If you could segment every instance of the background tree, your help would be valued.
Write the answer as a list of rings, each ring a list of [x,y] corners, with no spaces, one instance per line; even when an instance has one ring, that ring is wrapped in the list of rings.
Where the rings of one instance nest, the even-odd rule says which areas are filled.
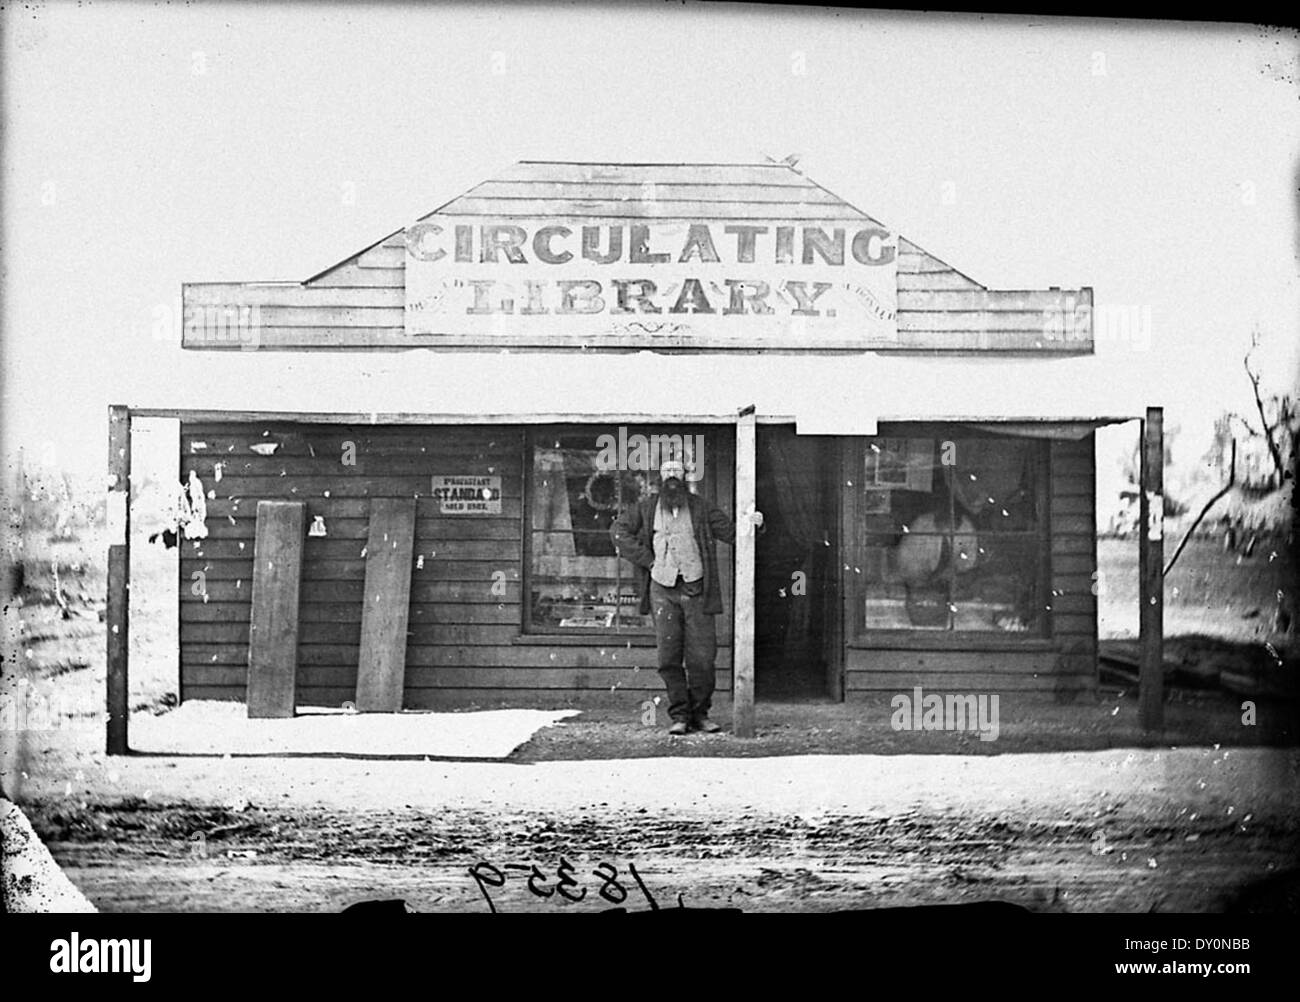
[[[1220,463],[1224,461],[1221,443],[1217,442],[1221,433],[1239,436],[1239,476],[1244,487],[1267,493],[1277,490],[1293,478],[1296,439],[1300,429],[1300,416],[1291,393],[1265,393],[1261,388],[1262,376],[1252,358],[1260,343],[1259,335],[1256,331],[1252,336],[1250,348],[1243,358],[1243,365],[1252,388],[1256,413],[1249,419],[1235,412],[1227,412],[1216,424],[1217,455]]]

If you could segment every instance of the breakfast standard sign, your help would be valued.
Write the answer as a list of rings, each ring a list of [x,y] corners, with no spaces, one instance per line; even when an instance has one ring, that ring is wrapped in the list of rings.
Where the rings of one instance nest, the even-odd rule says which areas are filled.
[[[896,346],[897,235],[868,220],[801,221],[578,220],[433,216],[405,229],[405,321],[408,334],[447,336],[449,343],[580,347],[664,345],[682,347],[867,348]]]

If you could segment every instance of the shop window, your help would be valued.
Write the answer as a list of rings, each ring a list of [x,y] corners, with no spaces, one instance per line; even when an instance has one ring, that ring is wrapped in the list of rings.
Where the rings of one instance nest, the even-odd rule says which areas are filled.
[[[852,480],[857,528],[853,567],[849,571],[857,617],[856,632],[861,639],[879,638],[881,631],[905,631],[924,634],[950,632],[1043,636],[1047,629],[1049,539],[1046,516],[1046,442],[953,431],[952,436],[870,438],[865,441],[858,466],[862,478]]]
[[[525,631],[536,633],[654,633],[651,617],[640,615],[636,568],[616,555],[609,531],[619,512],[657,490],[659,465],[671,452],[686,462],[688,488],[702,494],[709,465],[705,434],[675,427],[585,426],[581,428],[539,429],[530,434],[528,492],[529,527],[528,578],[525,611]]]

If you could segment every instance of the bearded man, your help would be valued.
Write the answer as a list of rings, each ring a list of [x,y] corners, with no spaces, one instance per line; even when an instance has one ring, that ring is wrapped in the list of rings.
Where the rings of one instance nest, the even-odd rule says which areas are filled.
[[[684,464],[671,458],[660,465],[660,491],[621,512],[611,527],[611,537],[618,554],[638,568],[641,615],[653,613],[660,675],[666,687],[671,735],[682,735],[692,730],[715,734],[721,727],[708,718],[715,686],[716,631],[715,616],[723,611],[715,548],[716,541],[734,543],[735,523],[725,512],[686,489]],[[761,512],[750,516],[754,525],[762,525]]]

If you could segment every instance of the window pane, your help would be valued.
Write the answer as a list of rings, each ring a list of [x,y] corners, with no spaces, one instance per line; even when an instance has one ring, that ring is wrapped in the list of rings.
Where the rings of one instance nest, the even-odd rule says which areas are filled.
[[[953,598],[955,629],[963,630],[1020,633],[1037,632],[1042,621],[1043,604],[1039,599],[1038,580],[1040,576],[1041,553],[1038,539],[1034,536],[982,533],[979,538],[978,562],[970,574],[958,575]]]
[[[528,500],[532,532],[529,628],[544,630],[595,629],[647,631],[653,628],[651,617],[639,615],[636,569],[616,555],[609,531],[619,511],[657,490],[657,467],[670,454],[685,461],[689,489],[701,491],[706,459],[704,436],[670,429],[611,427],[535,433],[533,440],[531,496]]]
[[[532,621],[534,625],[559,628],[614,627],[618,608],[618,582],[616,578],[570,574],[563,577],[535,575],[532,581]]]
[[[867,439],[860,498],[859,562],[853,576],[861,600],[861,625],[866,631],[891,629],[1028,633],[1042,629],[1042,552],[1047,543],[1042,531],[1038,458],[1042,442],[1003,438],[876,438]]]
[[[614,549],[609,537],[609,529],[620,508],[635,501],[651,488],[646,473],[601,468],[592,436],[585,436],[588,448],[556,447],[538,447],[534,454],[532,517],[533,528],[560,532],[583,531],[590,533],[580,544],[588,555],[614,556]]]
[[[618,618],[617,624],[620,628],[630,630],[642,630],[653,631],[653,620],[650,614],[641,615],[639,611],[639,598],[634,581],[624,578],[619,595]]]
[[[930,493],[933,487],[936,458],[934,440],[918,438],[873,438],[868,440],[865,487],[888,492],[896,490]]]
[[[1033,462],[1035,441],[990,438],[986,439],[961,439],[951,442],[952,465],[944,467],[957,507],[976,521],[976,528],[994,531],[1017,531],[1035,529],[1039,520],[1036,508],[1036,467]]]
[[[867,537],[862,566],[855,569],[855,578],[860,570],[865,590],[865,625],[867,629],[900,629],[945,630],[950,628],[949,575],[940,558],[948,541],[946,535],[917,533],[873,534]]]

